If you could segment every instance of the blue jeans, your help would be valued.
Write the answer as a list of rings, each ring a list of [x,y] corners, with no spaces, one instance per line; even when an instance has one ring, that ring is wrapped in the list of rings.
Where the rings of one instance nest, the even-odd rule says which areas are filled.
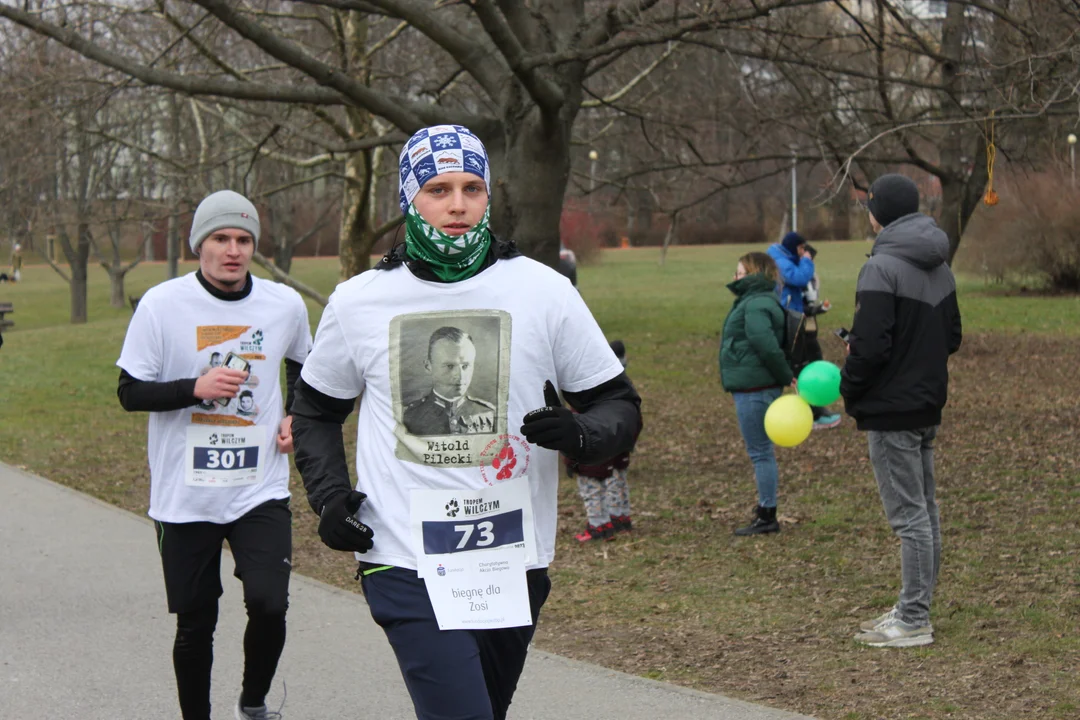
[[[767,409],[783,392],[782,388],[777,387],[753,392],[737,392],[733,393],[739,427],[744,440],[749,457],[754,467],[759,506],[773,509],[777,504],[778,466],[775,458],[774,447],[765,430],[764,419]]]

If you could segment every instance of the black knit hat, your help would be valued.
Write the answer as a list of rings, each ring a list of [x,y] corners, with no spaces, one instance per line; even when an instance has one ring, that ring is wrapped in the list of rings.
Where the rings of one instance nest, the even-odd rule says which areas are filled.
[[[917,187],[911,179],[899,174],[886,174],[874,181],[868,192],[868,208],[880,225],[884,228],[901,217],[919,211],[919,192]]]

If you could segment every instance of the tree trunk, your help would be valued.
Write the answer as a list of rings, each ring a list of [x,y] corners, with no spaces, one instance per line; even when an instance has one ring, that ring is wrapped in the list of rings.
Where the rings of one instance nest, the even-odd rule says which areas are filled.
[[[846,182],[837,192],[831,203],[832,225],[832,237],[836,240],[851,240],[851,211],[848,187]]]
[[[572,124],[581,98],[572,95],[558,116],[545,118],[536,107],[524,115],[518,114],[519,107],[509,104],[502,137],[492,142],[485,138],[492,164],[498,174],[492,178],[492,230],[497,235],[502,234],[515,241],[521,251],[529,257],[556,268],[559,257],[561,213],[570,169],[569,156]]]
[[[345,280],[369,269],[371,245],[366,239],[370,234],[365,232],[367,223],[366,198],[370,195],[367,191],[368,165],[370,158],[369,150],[351,154],[345,163],[345,180],[343,186],[343,208],[341,222],[339,256],[341,268],[341,279]],[[350,109],[349,116],[362,112]],[[351,129],[355,124],[350,120]]]
[[[766,216],[763,195],[761,192],[753,192],[754,201],[755,215],[756,223],[761,230],[761,236],[767,238],[768,236],[768,230],[766,222]],[[784,223],[788,222],[785,215]]]
[[[984,194],[988,178],[986,162],[986,148],[981,138],[975,136],[974,163],[970,176],[955,176],[941,179],[942,193],[941,211],[938,220],[939,225],[949,238],[949,259],[950,265],[958,250],[965,229]]]
[[[77,234],[77,245],[73,250],[73,257],[74,261],[71,265],[70,304],[70,323],[75,324],[82,324],[88,321],[88,264],[90,244],[89,239],[89,226],[85,223],[79,223]]]
[[[169,218],[166,242],[167,248],[167,278],[172,279],[178,277],[179,247],[180,240],[179,233],[179,209],[178,205],[174,203]]]
[[[170,212],[166,242],[167,278],[172,279],[178,277],[178,264],[180,255],[179,236],[179,215],[181,191],[179,180],[174,179],[168,190],[170,198]],[[179,160],[181,155],[180,101],[176,93],[170,93],[168,98],[170,127],[170,149],[173,159]]]
[[[631,246],[637,247],[644,246],[649,244],[653,227],[654,199],[650,192],[644,188],[627,193],[628,199],[631,204],[631,213],[633,218],[629,228],[629,238]]]
[[[960,245],[963,231],[985,190],[988,175],[986,166],[987,150],[981,133],[967,125],[955,124],[950,126],[941,145],[940,158],[942,197],[939,225],[949,237],[949,259],[951,263]],[[959,102],[963,79],[961,74],[964,38],[967,33],[966,5],[949,2],[942,30],[941,52],[947,59],[942,64],[941,73],[943,90],[939,93],[940,111],[943,117],[960,117],[964,111]]]
[[[125,277],[126,273],[121,269],[117,268],[109,269],[109,274],[111,290],[110,297],[110,303],[113,308],[124,308],[126,303],[125,293],[124,289],[125,285]]]
[[[339,248],[339,255],[341,278],[345,280],[369,269],[372,243],[368,207],[370,200],[373,174],[371,165],[373,157],[371,150],[352,153],[345,162]],[[354,76],[367,78],[368,72],[364,59],[368,32],[366,15],[353,11],[346,14],[344,28],[348,67]],[[366,137],[371,133],[372,119],[370,113],[355,107],[348,107],[346,113],[350,135],[358,139]]]
[[[283,239],[275,244],[274,253],[274,264],[285,273],[288,274],[291,270],[291,264],[293,257],[293,248],[290,243],[290,240]]]

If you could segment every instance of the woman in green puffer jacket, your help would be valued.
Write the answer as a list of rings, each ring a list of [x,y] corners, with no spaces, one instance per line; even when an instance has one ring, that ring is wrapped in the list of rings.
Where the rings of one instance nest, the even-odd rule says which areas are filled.
[[[754,521],[748,526],[734,531],[739,536],[778,532],[780,528],[776,518],[778,471],[773,444],[766,434],[764,420],[767,409],[782,393],[785,386],[793,383],[793,374],[783,351],[785,315],[778,298],[779,271],[774,261],[766,253],[752,252],[740,258],[733,282],[727,286],[737,297],[724,323],[719,360],[723,388],[733,394],[740,430],[754,468],[758,498]]]

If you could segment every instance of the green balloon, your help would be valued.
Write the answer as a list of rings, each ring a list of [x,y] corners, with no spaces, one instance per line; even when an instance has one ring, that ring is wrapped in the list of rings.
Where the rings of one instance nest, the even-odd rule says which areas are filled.
[[[822,407],[838,401],[840,394],[840,383],[841,379],[840,370],[837,366],[830,362],[822,360],[811,363],[804,368],[798,377],[798,394],[812,406]]]

